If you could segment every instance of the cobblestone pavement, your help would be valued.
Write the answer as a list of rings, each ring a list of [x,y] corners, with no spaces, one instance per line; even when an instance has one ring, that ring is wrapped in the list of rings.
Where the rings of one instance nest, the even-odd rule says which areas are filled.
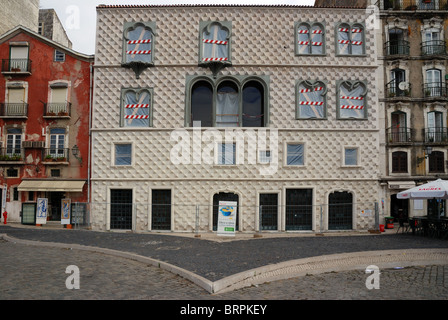
[[[435,266],[431,265],[410,267],[401,269],[391,269],[381,270],[380,279],[380,289],[366,289],[366,280],[369,275],[363,270],[338,272],[304,276],[288,280],[282,280],[220,294],[212,295],[194,284],[165,270],[139,262],[105,254],[67,249],[31,246],[0,240],[0,300],[7,300],[170,300],[328,300],[388,300],[392,299],[415,300],[448,300],[448,265]],[[68,265],[76,265],[80,272],[80,289],[69,290],[66,286],[67,279],[71,274],[65,272]]]

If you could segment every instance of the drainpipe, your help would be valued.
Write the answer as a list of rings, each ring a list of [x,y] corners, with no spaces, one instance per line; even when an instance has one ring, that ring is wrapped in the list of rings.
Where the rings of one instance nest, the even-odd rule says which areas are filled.
[[[91,131],[92,113],[93,85],[93,63],[91,63],[90,66],[90,79],[89,100],[89,123],[88,154],[88,178],[87,176],[88,182],[88,197],[87,201],[90,206],[91,199],[90,188],[91,178],[90,180],[91,171],[90,166],[91,168]],[[91,213],[89,213],[89,221],[91,217]]]

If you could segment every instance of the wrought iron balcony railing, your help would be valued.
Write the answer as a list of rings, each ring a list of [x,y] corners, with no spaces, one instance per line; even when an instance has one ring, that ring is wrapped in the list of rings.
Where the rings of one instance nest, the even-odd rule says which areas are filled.
[[[423,85],[423,89],[424,97],[429,98],[433,97],[434,98],[441,98],[439,97],[445,98],[448,96],[447,93],[447,88],[445,83],[441,82],[433,82],[429,83],[424,83]]]
[[[44,104],[44,116],[51,117],[70,117],[71,113],[71,103],[67,102],[63,102],[61,103],[48,103]]]
[[[386,84],[386,98],[401,97],[410,97],[412,85],[409,83],[403,83],[403,85],[399,84],[396,80],[393,80]]]
[[[448,144],[448,128],[444,127],[438,127],[436,128],[427,128],[423,129],[425,143],[433,143],[444,144]]]
[[[48,162],[68,162],[69,160],[69,149],[67,148],[46,148],[42,150],[42,157],[43,161]]]
[[[399,41],[388,41],[385,43],[386,55],[387,56],[405,55],[409,55],[410,51],[410,45],[409,41],[401,40]]]
[[[23,161],[24,157],[24,149],[20,147],[8,146],[5,148],[0,148],[0,162],[11,161]]]
[[[448,0],[379,0],[376,4],[380,10],[397,10],[416,11],[420,11],[443,10],[448,10]]]
[[[447,54],[446,47],[446,43],[445,41],[435,40],[431,40],[433,41],[429,41],[423,42],[421,44],[421,51],[423,56],[434,55],[445,55]]]
[[[24,103],[1,103],[0,106],[0,117],[6,117],[15,118],[13,117],[20,118],[27,117],[28,115],[28,104]]]
[[[27,59],[3,59],[2,62],[2,72],[7,73],[31,73],[31,60]]]
[[[387,138],[388,143],[392,144],[395,143],[408,143],[413,142],[413,131],[411,128],[403,127],[392,127],[387,129]]]

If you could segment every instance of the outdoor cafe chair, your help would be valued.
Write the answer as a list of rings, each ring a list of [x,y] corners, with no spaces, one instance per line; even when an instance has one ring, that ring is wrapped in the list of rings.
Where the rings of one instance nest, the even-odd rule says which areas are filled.
[[[397,230],[397,234],[401,228],[402,232],[403,233],[407,233],[410,229],[410,224],[409,219],[405,218],[399,218],[398,220],[399,224],[399,228]]]

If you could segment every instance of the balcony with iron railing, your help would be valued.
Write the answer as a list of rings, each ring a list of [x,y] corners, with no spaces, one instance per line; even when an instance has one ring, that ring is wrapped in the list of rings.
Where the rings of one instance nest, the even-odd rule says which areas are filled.
[[[437,40],[433,40],[431,41],[426,41],[421,43],[421,50],[422,56],[442,56],[447,55],[446,47],[446,43],[445,41]]]
[[[2,62],[2,73],[10,75],[17,74],[23,75],[26,74],[31,74],[31,60],[27,59],[3,59]]]
[[[448,128],[444,127],[438,127],[434,128],[427,128],[423,129],[424,142],[430,144],[448,144]]]
[[[5,148],[0,148],[0,164],[18,164],[23,163],[24,155],[24,149],[20,147],[17,147],[9,146]]]
[[[385,53],[386,57],[407,56],[410,54],[410,42],[405,40],[400,40],[398,41],[387,41],[385,44],[385,48],[386,52]]]
[[[424,83],[423,86],[423,93],[425,98],[431,98],[435,99],[440,98],[446,99],[448,97],[446,84],[442,82],[432,82],[428,83]]]
[[[397,99],[404,98],[410,98],[412,85],[409,83],[405,82],[398,84],[396,80],[393,80],[388,83],[385,85],[386,98],[399,98]]]
[[[405,127],[392,127],[394,128],[390,128],[386,129],[387,139],[388,144],[410,144],[413,142],[414,136],[413,131],[411,128]]]
[[[421,11],[448,10],[448,0],[380,0],[376,2],[376,6],[381,10],[390,10],[411,11]]]
[[[27,118],[28,114],[28,104],[26,103],[1,103],[0,106],[0,118]]]
[[[71,114],[71,103],[69,102],[62,102],[60,103],[45,103],[44,106],[44,117],[53,118],[70,118]]]
[[[67,148],[44,148],[46,149],[42,149],[42,158],[45,164],[55,164],[68,163],[69,161],[69,149]]]

